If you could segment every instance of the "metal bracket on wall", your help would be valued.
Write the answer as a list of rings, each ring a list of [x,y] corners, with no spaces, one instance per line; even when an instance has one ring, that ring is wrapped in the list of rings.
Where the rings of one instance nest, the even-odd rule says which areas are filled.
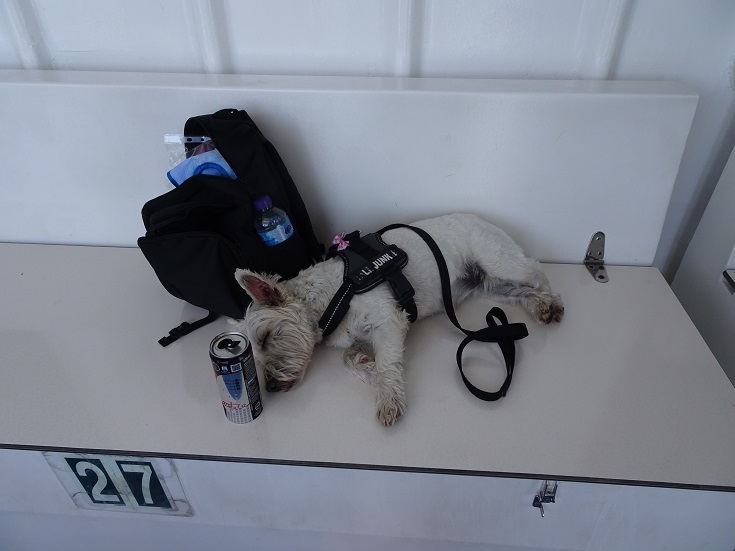
[[[584,264],[596,281],[601,282],[608,282],[609,280],[604,263],[605,235],[603,232],[596,232],[593,236],[587,249]]]

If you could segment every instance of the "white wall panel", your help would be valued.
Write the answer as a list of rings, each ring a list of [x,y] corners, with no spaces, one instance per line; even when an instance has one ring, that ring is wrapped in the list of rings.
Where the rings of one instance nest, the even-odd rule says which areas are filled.
[[[8,66],[14,66],[25,69],[38,69],[47,68],[51,66],[45,40],[38,23],[33,3],[20,0],[4,0],[0,6],[0,18],[2,22],[4,40],[3,44],[8,50],[2,54],[8,61]]]
[[[693,234],[735,143],[735,93],[733,89],[733,55],[735,51],[735,3],[727,1],[698,1],[641,0],[633,2],[627,31],[622,41],[618,62],[611,75],[615,79],[661,78],[687,82],[700,94],[700,101],[675,185],[655,264],[671,280]]]
[[[735,151],[733,151],[694,236],[687,249],[672,285],[674,291],[729,377],[735,384],[735,341],[732,337],[735,326],[735,298],[721,280],[723,270],[735,266],[735,173]]]
[[[233,72],[258,74],[363,75],[393,75],[399,35],[399,3],[389,0],[366,2],[359,0],[333,0],[318,2],[294,2],[290,0],[259,0],[247,2],[229,1],[225,6],[227,35],[230,42]]]
[[[86,0],[74,0],[66,2],[56,2],[52,0],[35,0],[26,6],[26,11],[34,13],[43,41],[49,53],[51,68],[60,69],[183,72],[202,72],[202,56],[194,25],[198,22],[190,15],[195,3],[173,0],[161,2],[101,0],[91,3]]]
[[[447,76],[493,78],[597,78],[605,76],[610,42],[615,41],[619,14],[624,6],[624,0],[593,2],[581,0],[567,0],[552,2],[537,0],[522,2],[507,0],[489,2],[482,0],[462,0],[458,2],[430,1],[426,3],[421,51],[420,76]]]
[[[13,12],[6,3],[0,3],[0,67],[7,68],[20,69],[25,68],[21,65],[14,38],[15,34],[15,30],[13,26],[14,20],[12,17]]]

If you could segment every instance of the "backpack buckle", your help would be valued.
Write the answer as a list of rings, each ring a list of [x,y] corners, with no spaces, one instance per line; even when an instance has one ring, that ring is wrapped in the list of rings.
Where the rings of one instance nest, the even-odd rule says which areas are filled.
[[[162,338],[158,341],[161,346],[165,347],[191,332],[192,330],[190,322],[183,322],[178,326],[170,330],[168,335]]]

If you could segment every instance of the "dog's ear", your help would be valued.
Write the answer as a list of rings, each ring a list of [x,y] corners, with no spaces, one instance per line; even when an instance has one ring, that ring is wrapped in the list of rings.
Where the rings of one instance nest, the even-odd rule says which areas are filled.
[[[235,277],[238,282],[245,290],[254,301],[264,306],[282,306],[286,300],[285,294],[280,287],[276,279],[265,275],[261,275],[244,269],[238,269],[235,273]]]

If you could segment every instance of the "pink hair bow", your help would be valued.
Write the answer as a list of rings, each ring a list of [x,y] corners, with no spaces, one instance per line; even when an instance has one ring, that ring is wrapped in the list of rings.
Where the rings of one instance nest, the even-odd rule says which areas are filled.
[[[343,231],[341,234],[335,236],[332,243],[337,246],[337,251],[341,251],[345,249],[349,246],[349,241],[344,240],[345,234]]]

